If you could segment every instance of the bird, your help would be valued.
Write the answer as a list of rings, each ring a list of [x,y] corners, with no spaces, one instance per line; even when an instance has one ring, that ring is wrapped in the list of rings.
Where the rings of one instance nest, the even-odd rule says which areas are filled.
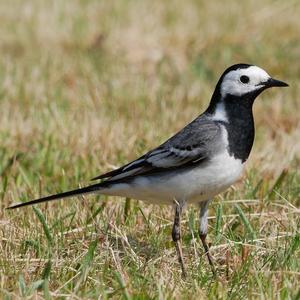
[[[215,196],[227,189],[240,178],[243,170],[252,148],[255,135],[254,119],[252,110],[254,101],[264,90],[274,87],[288,87],[287,83],[273,78],[264,70],[258,66],[242,63],[238,63],[227,68],[218,80],[207,109],[182,129],[162,144],[129,163],[91,179],[99,182],[80,188],[9,206],[8,209],[13,209],[48,201],[92,193],[130,198],[156,204],[165,204],[174,206],[174,221],[172,229],[172,237],[176,250],[182,276],[186,278],[187,274],[183,256],[181,240],[181,218],[183,209],[189,204],[193,204],[199,207],[199,236],[209,263],[215,273],[214,265],[206,240],[208,229],[208,207]]]

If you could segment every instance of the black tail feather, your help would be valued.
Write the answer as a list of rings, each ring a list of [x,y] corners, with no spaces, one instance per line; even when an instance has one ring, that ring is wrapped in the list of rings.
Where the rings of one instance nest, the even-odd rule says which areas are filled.
[[[13,209],[21,207],[40,203],[50,201],[61,199],[78,195],[90,193],[100,190],[103,186],[101,183],[100,184],[96,184],[81,188],[61,193],[52,195],[45,197],[40,198],[26,202],[16,203],[6,208],[8,209]]]

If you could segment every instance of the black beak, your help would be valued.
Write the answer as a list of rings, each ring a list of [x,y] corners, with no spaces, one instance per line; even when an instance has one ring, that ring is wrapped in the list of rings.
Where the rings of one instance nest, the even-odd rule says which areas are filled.
[[[286,83],[282,81],[275,79],[271,78],[269,79],[265,82],[263,83],[266,88],[273,87],[286,87],[290,86]]]

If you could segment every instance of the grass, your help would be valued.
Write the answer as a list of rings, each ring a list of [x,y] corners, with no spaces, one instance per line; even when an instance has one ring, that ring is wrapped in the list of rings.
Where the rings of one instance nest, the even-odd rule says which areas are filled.
[[[220,3],[213,1],[134,1],[23,1],[0,1],[1,24],[0,31],[0,140],[0,296],[4,299],[26,298],[153,299],[224,299],[300,299],[300,223],[299,219],[300,165],[299,66],[300,5],[298,1],[263,1],[253,0],[239,3],[232,0]],[[218,278],[212,276],[197,235],[197,210],[190,206],[183,217],[184,253],[188,271],[188,280],[182,281],[171,237],[173,212],[167,207],[158,207],[127,199],[98,196],[88,196],[11,211],[4,210],[11,203],[86,185],[92,177],[132,159],[163,141],[200,113],[206,106],[219,75],[227,66],[239,62],[247,62],[261,66],[274,76],[290,83],[290,88],[265,92],[255,103],[256,140],[245,174],[237,184],[215,199],[210,208],[209,237],[212,244],[211,250],[217,266]]]

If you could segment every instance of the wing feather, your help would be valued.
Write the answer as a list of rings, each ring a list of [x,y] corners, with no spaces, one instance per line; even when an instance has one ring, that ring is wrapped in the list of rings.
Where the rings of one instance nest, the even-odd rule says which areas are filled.
[[[210,156],[214,149],[220,139],[221,130],[220,125],[204,115],[202,115],[189,124],[183,129],[160,146],[147,153],[141,157],[115,170],[105,173],[93,179],[102,179],[107,178],[106,181],[111,181],[123,179],[134,176],[147,174],[155,172],[159,172],[178,167],[181,167],[201,162]]]

